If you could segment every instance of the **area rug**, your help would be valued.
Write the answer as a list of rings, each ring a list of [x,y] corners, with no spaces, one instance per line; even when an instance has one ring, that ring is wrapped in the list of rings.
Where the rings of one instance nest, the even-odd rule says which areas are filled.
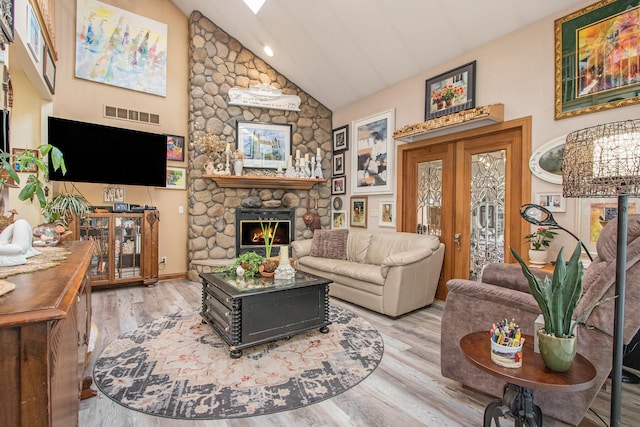
[[[298,408],[333,397],[356,385],[375,370],[383,355],[383,341],[378,331],[366,321],[348,310],[332,307],[330,317],[332,323],[327,334],[312,330],[293,337],[243,349],[243,356],[238,359],[230,359],[228,347],[208,324],[202,324],[198,311],[169,315],[122,335],[106,347],[96,362],[93,379],[100,390],[114,401],[128,408],[149,414],[179,419],[222,419],[261,415]]]

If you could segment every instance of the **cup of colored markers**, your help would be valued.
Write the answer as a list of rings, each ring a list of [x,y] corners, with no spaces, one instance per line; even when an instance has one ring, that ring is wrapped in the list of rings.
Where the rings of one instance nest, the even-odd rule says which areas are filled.
[[[522,337],[520,328],[512,318],[511,322],[504,319],[496,324],[494,323],[490,331],[491,353],[491,360],[498,365],[509,368],[518,368],[522,366],[522,350],[524,342],[524,338]]]

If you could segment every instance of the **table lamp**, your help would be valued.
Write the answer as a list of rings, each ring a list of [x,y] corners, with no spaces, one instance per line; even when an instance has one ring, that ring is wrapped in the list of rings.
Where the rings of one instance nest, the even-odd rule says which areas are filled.
[[[564,150],[563,173],[563,196],[597,198],[618,197],[615,295],[615,302],[613,348],[611,404],[610,426],[621,426],[621,397],[624,314],[626,276],[628,205],[628,196],[640,196],[640,120],[627,120],[589,127],[568,134]]]

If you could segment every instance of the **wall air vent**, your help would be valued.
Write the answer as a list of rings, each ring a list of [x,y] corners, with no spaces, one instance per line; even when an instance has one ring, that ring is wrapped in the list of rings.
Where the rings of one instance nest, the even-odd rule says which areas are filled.
[[[144,112],[112,106],[105,105],[103,113],[104,117],[145,123],[149,124],[160,125],[160,118],[159,114]]]

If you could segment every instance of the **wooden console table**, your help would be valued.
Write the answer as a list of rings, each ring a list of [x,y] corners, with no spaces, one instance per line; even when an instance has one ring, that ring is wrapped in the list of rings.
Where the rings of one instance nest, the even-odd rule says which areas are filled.
[[[569,371],[562,373],[554,372],[546,368],[541,356],[534,352],[533,346],[534,340],[533,336],[525,335],[525,342],[523,348],[523,362],[521,368],[508,368],[497,365],[491,359],[490,335],[489,331],[481,331],[465,335],[460,341],[460,346],[465,357],[481,369],[496,377],[503,379],[506,383],[503,398],[489,403],[484,413],[484,427],[488,427],[502,415],[500,408],[508,407],[516,419],[516,425],[527,425],[531,427],[542,425],[542,413],[539,407],[533,403],[533,394],[532,389],[569,392],[582,391],[592,386],[596,376],[596,368],[583,355],[577,354]],[[525,406],[517,411],[513,407],[516,402]]]
[[[4,427],[35,427],[50,426],[69,427],[78,425],[79,402],[82,389],[84,366],[90,331],[91,317],[91,290],[88,272],[93,251],[93,242],[75,242],[63,245],[72,252],[60,265],[49,269],[12,276],[5,279],[16,285],[14,290],[0,297],[0,425]]]

